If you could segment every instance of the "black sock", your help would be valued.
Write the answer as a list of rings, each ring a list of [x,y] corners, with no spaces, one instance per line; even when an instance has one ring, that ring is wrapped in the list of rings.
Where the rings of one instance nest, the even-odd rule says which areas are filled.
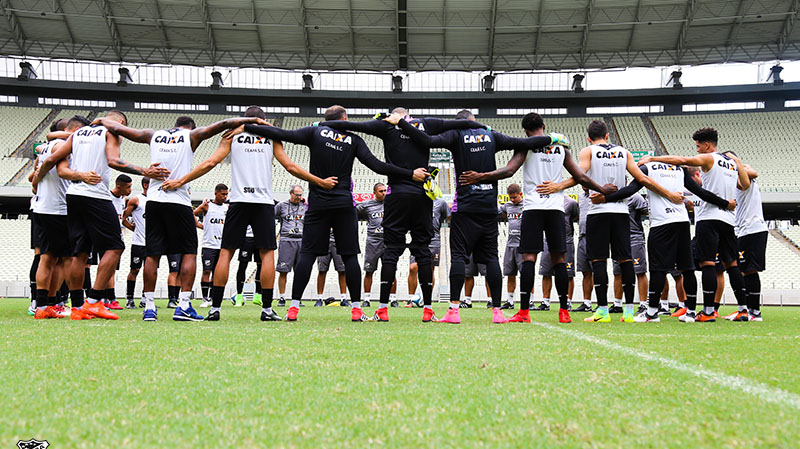
[[[307,286],[316,257],[313,254],[301,252],[298,258],[294,274],[291,297],[292,300],[301,300],[304,292]]]
[[[355,255],[341,255],[345,268],[345,279],[348,291],[349,290],[352,301],[356,301],[360,302],[361,278],[361,272],[357,256]]]
[[[261,283],[261,270],[262,264],[258,263],[260,264],[257,264],[257,268],[254,283],[255,281],[255,293],[259,294],[263,294],[263,291]]]
[[[523,260],[520,269],[520,310],[530,310],[530,296],[534,286],[535,280],[535,262],[531,261]]]
[[[59,301],[58,300],[57,296],[48,296],[47,298],[47,302],[48,306],[53,306],[57,305]]]
[[[212,285],[213,284],[209,281],[203,282],[201,280],[201,293],[204,300],[208,300],[209,296],[209,292]]]
[[[760,311],[760,307],[761,285],[759,273],[757,272],[744,276],[744,284],[745,282],[748,298],[748,309],[752,312],[756,312]]]
[[[423,298],[423,303],[426,307],[432,305],[433,287],[433,269],[431,263],[424,264],[418,263],[418,279]]]
[[[87,297],[93,299],[93,300],[102,301],[105,295],[105,291],[103,290],[96,290],[93,288],[91,288],[88,293]]]
[[[630,261],[623,262],[619,264],[621,272],[622,285],[625,298],[625,304],[633,304],[634,300],[636,283],[636,276],[634,271],[633,262],[629,260]]]
[[[126,283],[126,296],[127,300],[132,301],[134,297],[135,286],[136,284],[136,280],[128,280]]]
[[[36,276],[41,258],[41,254],[35,254],[29,272],[29,281],[31,285],[32,291],[36,289]]]
[[[108,288],[104,290],[104,298],[108,300],[110,302],[116,301],[115,289],[113,288]]]
[[[704,307],[714,307],[714,300],[717,288],[717,275],[715,266],[711,265],[712,266],[703,266],[701,269],[701,277],[703,293],[703,303]]]
[[[449,277],[450,281],[450,302],[460,301],[461,290],[463,286],[465,278],[465,273],[466,265],[463,259],[455,259],[451,261]]]
[[[597,298],[598,307],[607,307],[608,276],[606,260],[591,261],[595,291]]]
[[[663,290],[666,283],[666,272],[662,271],[650,271],[650,280],[648,293],[649,297],[648,306],[652,308],[660,309],[660,301]]]
[[[683,272],[683,284],[684,290],[686,294],[686,298],[685,305],[688,310],[692,311],[696,311],[697,299],[697,281],[695,273],[693,270],[688,270]]]
[[[76,290],[70,290],[71,308],[78,308],[82,306],[84,302],[84,292],[81,288]]]
[[[274,289],[270,288],[268,289],[263,289],[261,295],[262,293],[262,303],[264,308],[271,308],[272,306],[273,301]]]
[[[35,290],[36,306],[39,307],[45,307],[49,305],[48,300],[48,290],[42,289]]]
[[[83,288],[87,293],[92,287],[91,276],[91,272],[89,267],[85,267],[84,276]]]
[[[560,263],[553,266],[554,281],[557,294],[559,298],[560,308],[567,310],[569,306],[568,292],[569,288],[569,280],[566,263]]]
[[[243,290],[244,282],[245,280],[246,270],[248,263],[240,263],[236,276],[236,289],[237,295],[242,294]]]
[[[212,307],[219,308],[222,304],[225,286],[212,286],[210,290],[210,296],[212,303]]]
[[[726,269],[729,279],[731,288],[735,295],[737,302],[740,307],[746,307],[748,304],[748,296],[743,277],[741,272],[738,266],[733,266]]]
[[[394,284],[397,265],[383,261],[382,263],[380,281],[380,292],[379,296],[381,304],[388,304],[392,286]]]
[[[168,286],[168,299],[173,300],[177,300],[179,296],[180,287],[178,286]]]
[[[499,261],[495,259],[486,264],[486,280],[489,287],[493,308],[498,308],[501,306],[502,274],[499,264]]]
[[[64,302],[68,299],[69,293],[69,289],[66,283],[66,281],[64,281],[61,286],[58,292],[60,302]]]

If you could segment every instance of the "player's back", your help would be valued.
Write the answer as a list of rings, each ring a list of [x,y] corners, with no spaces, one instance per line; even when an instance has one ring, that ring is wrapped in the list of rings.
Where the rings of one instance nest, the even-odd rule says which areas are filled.
[[[102,126],[85,126],[73,132],[72,152],[70,163],[72,169],[79,172],[88,172],[93,171],[101,177],[101,182],[96,185],[92,185],[75,180],[68,188],[67,194],[85,196],[99,199],[110,200],[111,196],[109,185],[111,173],[106,154],[106,139],[107,129]]]
[[[179,179],[191,171],[194,152],[191,145],[190,130],[185,128],[172,128],[154,132],[150,143],[151,163],[160,163],[162,167],[166,168],[171,171],[168,179]],[[175,203],[190,206],[190,184],[186,183],[178,189],[166,192],[161,190],[162,180],[152,179],[149,191],[150,201]]]

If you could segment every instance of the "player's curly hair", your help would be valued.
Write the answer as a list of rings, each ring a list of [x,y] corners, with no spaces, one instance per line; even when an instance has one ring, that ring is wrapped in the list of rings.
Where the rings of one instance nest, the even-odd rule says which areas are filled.
[[[693,133],[692,138],[695,141],[703,143],[704,142],[712,143],[716,145],[718,141],[718,132],[714,128],[706,127],[698,130]]]

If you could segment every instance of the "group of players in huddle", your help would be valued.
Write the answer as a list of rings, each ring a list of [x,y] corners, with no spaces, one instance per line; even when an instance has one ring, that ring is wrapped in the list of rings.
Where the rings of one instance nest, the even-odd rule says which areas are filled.
[[[190,117],[180,116],[172,129],[158,130],[130,128],[124,113],[115,110],[89,124],[77,115],[50,135],[31,178],[35,194],[32,206],[39,257],[36,273],[35,318],[118,319],[107,305],[115,303],[113,279],[123,248],[121,225],[134,231],[127,305],[132,307],[135,282],[134,261],[144,266],[143,321],[157,321],[154,293],[160,256],[168,256],[175,275],[170,284],[175,296],[174,321],[218,321],[232,258],[238,249],[241,261],[257,261],[257,295],[262,321],[283,321],[272,307],[276,267],[274,252],[278,249],[280,303],[285,303],[286,272],[295,271],[285,320],[296,322],[315,260],[319,266],[318,290],[320,303],[325,272],[332,258],[341,278],[343,299],[349,290],[352,321],[389,321],[389,305],[395,301],[397,262],[407,247],[420,290],[423,322],[460,323],[459,308],[471,307],[470,299],[460,299],[470,265],[484,268],[493,323],[529,322],[536,256],[544,251],[541,270],[549,290],[552,282],[559,299],[558,322],[570,323],[571,278],[576,270],[584,273],[584,303],[571,311],[592,311],[586,322],[609,322],[607,260],[610,252],[624,305],[619,304],[623,322],[656,322],[664,311],[661,300],[668,272],[680,280],[682,302],[674,314],[683,322],[712,322],[717,318],[718,264],[727,273],[739,306],[733,321],[761,320],[759,271],[763,271],[767,236],[755,172],[733,154],[717,152],[717,131],[706,127],[693,134],[698,154],[692,157],[661,156],[644,158],[637,164],[628,150],[610,143],[606,123],[593,120],[587,127],[589,145],[581,150],[576,164],[564,135],[546,132],[541,116],[531,112],[521,119],[526,138],[509,137],[478,122],[468,110],[460,111],[454,120],[411,117],[405,108],[397,108],[387,117],[365,122],[349,122],[345,108],[333,105],[325,113],[325,122],[291,131],[270,126],[262,109],[252,106],[241,116],[198,128]],[[498,256],[498,182],[522,168],[523,185],[509,187],[510,200],[500,211],[509,221],[509,243],[503,260],[512,293],[520,272],[520,309],[508,319],[502,310],[513,307],[513,292],[502,305],[502,273]],[[432,308],[434,269],[438,264],[441,245],[439,228],[450,212],[449,309],[438,319]],[[452,207],[437,197],[428,168],[431,147],[450,150],[458,179]],[[217,185],[214,199],[192,209],[189,184],[228,158],[231,165],[231,186]],[[644,238],[631,235],[632,210],[649,214],[648,259],[650,276],[646,305],[634,314],[637,267],[645,267]],[[389,179],[374,186],[375,199],[356,205],[352,194],[354,159]],[[273,158],[292,175],[309,183],[308,202],[302,201],[302,187],[292,187],[290,200],[275,204],[273,192]],[[120,158],[121,138],[149,145],[152,165],[141,168]],[[196,268],[199,225],[204,228],[201,284],[207,316],[198,315],[191,303]],[[116,188],[109,190],[111,168],[143,177],[143,191],[120,209],[118,197],[130,193],[131,178],[119,176]],[[369,220],[363,298],[359,263],[358,214]],[[192,155],[201,142],[224,131],[218,149],[194,168]],[[284,151],[282,141],[309,147],[308,169],[293,162]],[[379,259],[381,263],[378,309],[372,318],[364,314]],[[386,162],[375,157],[355,131],[382,138]],[[92,252],[99,255],[97,274],[84,299],[87,260]],[[563,191],[578,184],[584,188],[579,211]],[[64,282],[70,294],[71,312],[60,309],[58,292]],[[495,152],[514,151],[506,167],[496,168]],[[702,271],[703,305],[698,311],[696,270]],[[572,225],[577,214],[580,227],[576,257],[572,240]],[[689,206],[694,212],[696,239],[691,239]],[[598,307],[590,309],[591,285],[595,291]],[[648,202],[636,193],[643,187],[648,188]],[[280,249],[275,230],[276,216],[280,224]],[[686,190],[699,199],[687,202]],[[409,292],[417,290],[411,275]],[[536,310],[550,309],[548,300]],[[572,176],[563,180],[563,169]]]

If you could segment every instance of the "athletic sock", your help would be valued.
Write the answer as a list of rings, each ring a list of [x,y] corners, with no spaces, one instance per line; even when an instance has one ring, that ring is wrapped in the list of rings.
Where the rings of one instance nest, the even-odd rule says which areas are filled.
[[[363,295],[364,302],[365,301],[370,301],[370,293],[366,292]]]
[[[502,286],[502,272],[499,265],[499,262],[496,258],[485,265],[487,270],[486,279],[489,287],[493,308],[498,308],[501,306]]]
[[[449,277],[450,283],[450,301],[460,302],[460,297],[465,278],[465,269],[466,265],[463,259],[458,258],[454,258],[451,262]]]
[[[392,302],[396,301],[396,294],[392,293],[391,293],[389,297],[389,301]]]
[[[388,308],[388,303],[380,303],[378,308]]]
[[[598,307],[606,307],[607,311],[608,274],[607,271],[607,265],[605,260],[601,260],[592,262],[593,279],[595,291],[597,298]]]
[[[352,301],[352,308],[356,309],[361,308],[361,301]]]
[[[37,303],[36,304],[36,308],[42,310],[49,305],[48,296],[48,291],[44,289],[37,289],[36,292]]]
[[[210,309],[210,310],[209,314],[217,312],[218,313],[220,312],[221,308],[219,307],[213,307],[213,305]]]
[[[181,291],[179,294],[179,307],[184,310],[189,308],[191,305],[190,299],[191,297],[191,292],[189,291]]]
[[[155,304],[154,301],[154,292],[142,292],[142,297],[145,303],[145,310],[156,310]]]
[[[418,281],[421,291],[424,305],[430,306],[432,304],[433,290],[433,268],[431,263],[418,263]]]
[[[237,295],[242,294],[245,279],[246,271],[248,263],[240,263],[238,270],[237,268],[236,281],[236,291]]]
[[[523,260],[523,261],[520,267],[520,310],[529,310],[531,301],[530,300],[531,293],[533,289],[535,280],[535,262],[533,261]]]
[[[360,297],[361,289],[360,290],[361,282],[361,272],[357,256],[353,254],[349,255],[341,255],[345,268],[345,279],[347,287],[350,292],[352,300],[360,303],[361,299]],[[342,294],[342,300],[346,300],[346,294]]]
[[[71,303],[71,308],[78,308],[82,306],[84,302],[84,292],[81,288],[76,290],[70,290],[69,292]]]
[[[103,301],[102,300],[104,296],[104,291],[100,290],[96,290],[92,288],[92,289],[89,290],[86,300],[89,304],[94,304],[98,302]]]
[[[760,310],[761,285],[759,273],[757,272],[744,276],[744,282],[746,287],[748,298],[748,308],[752,313]]]
[[[300,308],[300,300],[297,300],[293,299],[292,301],[291,299],[291,303],[290,307]]]
[[[313,254],[301,252],[295,267],[295,271],[291,295],[293,307],[298,307],[303,294],[307,286],[313,266],[316,258]],[[297,300],[297,305],[295,306],[294,300]]]
[[[506,301],[511,304],[514,304],[514,300],[515,300],[514,296],[515,296],[514,292],[507,292],[507,296]]]
[[[394,282],[397,268],[396,263],[388,263],[385,259],[382,264],[380,276],[380,304],[388,303],[390,301],[391,289]]]
[[[168,286],[168,299],[171,300],[177,300],[179,296],[180,287],[178,286]]]
[[[460,303],[458,302],[450,302],[449,304],[449,308],[452,309],[458,309],[460,305]]]
[[[629,260],[619,264],[621,272],[622,285],[626,304],[633,304],[634,300],[636,284],[636,276],[634,270],[633,262]]]
[[[553,265],[554,278],[556,290],[559,298],[559,304],[561,309],[569,309],[568,298],[569,280],[566,263],[561,263]],[[549,301],[547,303],[549,306]]]
[[[660,309],[661,303],[660,299],[666,282],[666,272],[662,271],[650,271],[650,279],[648,293],[648,307],[647,314],[652,317],[656,316]]]
[[[623,302],[622,298],[614,298],[613,302],[613,306],[615,307],[619,307],[621,308],[623,304]]]
[[[733,291],[740,311],[747,311],[748,297],[747,292],[742,274],[738,266],[732,266],[726,269],[729,279],[731,288]]]
[[[210,297],[212,304],[212,308],[220,308],[223,300],[225,286],[212,286],[210,289]]]
[[[209,294],[212,284],[209,280],[205,282],[201,282],[201,292],[203,299],[207,301],[209,298]]]
[[[88,292],[91,288],[92,283],[91,280],[91,272],[89,267],[85,267],[84,274],[83,290],[85,290],[88,294]]]
[[[668,300],[661,300],[660,303],[660,307],[664,309],[668,309],[669,307],[669,305]]]
[[[340,293],[340,301],[342,301],[342,302],[346,300],[347,298],[347,297],[346,293],[342,293],[341,295]]]
[[[587,306],[587,307],[591,307],[591,299],[588,299],[584,298],[583,300],[583,304]]]
[[[466,304],[471,304],[472,302],[472,300],[471,296],[465,296],[463,300]]]
[[[714,300],[717,288],[717,278],[715,266],[711,265],[712,266],[703,266],[701,269],[701,274],[703,294],[703,300],[704,310],[707,313],[708,308],[714,309]]]
[[[136,280],[128,280],[126,283],[126,299],[130,301],[132,301],[134,297],[135,286],[136,284]]]
[[[112,302],[116,301],[116,297],[115,290],[114,288],[108,288],[104,290],[104,297],[110,302]]]
[[[697,280],[694,270],[688,270],[683,272],[683,285],[686,296],[685,306],[688,310],[693,312],[696,310],[697,300]]]

